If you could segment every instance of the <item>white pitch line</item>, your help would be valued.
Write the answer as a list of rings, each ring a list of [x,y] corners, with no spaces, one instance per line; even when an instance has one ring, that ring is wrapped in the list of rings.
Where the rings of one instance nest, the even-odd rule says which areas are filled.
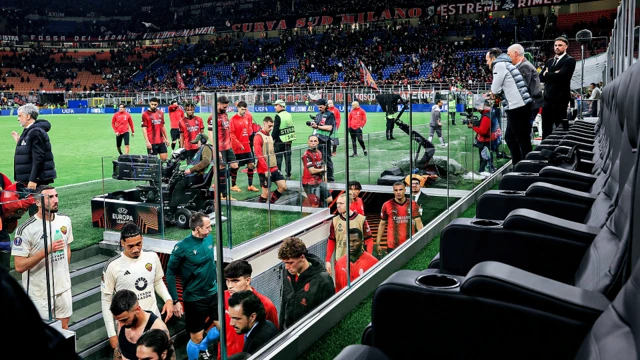
[[[70,187],[82,185],[99,182],[112,180],[114,179],[108,178],[106,179],[102,179],[94,180],[78,183],[65,185],[56,187],[57,189]]]

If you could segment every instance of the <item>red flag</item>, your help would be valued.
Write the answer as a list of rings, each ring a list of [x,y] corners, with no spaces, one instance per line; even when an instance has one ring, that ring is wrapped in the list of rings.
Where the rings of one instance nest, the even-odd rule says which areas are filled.
[[[378,90],[378,87],[375,81],[370,73],[368,69],[362,61],[360,61],[360,71],[363,78],[364,85],[373,88],[374,90]]]
[[[179,90],[183,90],[187,88],[186,87],[183,80],[181,75],[178,70],[177,72],[176,70],[176,76],[177,86]]]

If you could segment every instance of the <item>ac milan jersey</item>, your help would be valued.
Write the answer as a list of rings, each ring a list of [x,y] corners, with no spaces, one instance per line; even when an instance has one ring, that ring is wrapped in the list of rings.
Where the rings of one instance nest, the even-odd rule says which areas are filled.
[[[353,211],[354,211],[359,214],[364,216],[364,207],[363,200],[360,198],[356,198],[354,202],[353,200],[350,204],[350,210]]]
[[[201,133],[204,128],[203,121],[201,117],[195,116],[192,118],[184,117],[179,124],[179,128],[180,132],[184,137],[184,142],[183,147],[187,150],[197,150],[198,148],[197,144],[191,144],[191,141],[194,140],[197,135]]]
[[[148,139],[151,144],[159,144],[163,143],[162,130],[164,127],[164,113],[158,109],[154,112],[147,110],[142,115],[142,127],[147,131]]]
[[[171,129],[178,129],[180,120],[185,117],[185,113],[182,108],[178,105],[172,105],[170,106],[169,107],[169,111],[170,123]]]
[[[250,153],[251,150],[249,138],[253,132],[253,119],[250,114],[246,113],[244,117],[237,114],[232,117],[230,124],[231,136],[235,138],[232,144],[233,152],[236,154]],[[242,150],[240,144],[244,148]]]
[[[223,113],[218,113],[218,147],[219,151],[222,151],[231,149],[231,145],[230,124],[227,112]],[[212,124],[213,114],[211,114],[208,119],[208,130],[212,131]]]
[[[350,278],[351,282],[355,281],[361,275],[375,265],[379,261],[374,256],[364,251],[355,263],[350,262]],[[347,275],[346,264],[347,254],[336,261],[335,268],[335,283],[336,293],[347,286]]]
[[[381,220],[387,222],[387,247],[393,249],[405,242],[410,235],[416,232],[415,226],[413,223],[413,218],[420,218],[419,207],[415,201],[407,201],[408,199],[402,204],[398,203],[394,198],[384,203],[381,210]]]
[[[237,334],[230,323],[230,317],[228,313],[228,301],[231,295],[227,289],[224,293],[224,298],[226,330],[227,357],[243,351],[244,345],[244,334]],[[264,306],[266,314],[266,320],[271,321],[278,329],[278,317],[276,308],[270,299],[253,289],[254,294],[260,299]],[[220,344],[218,344],[218,359],[220,359]]]
[[[323,169],[322,153],[318,150],[313,151],[309,149],[305,151],[302,157],[303,171],[302,184],[307,185],[319,185],[322,181],[322,174],[311,174],[309,168],[319,169]]]

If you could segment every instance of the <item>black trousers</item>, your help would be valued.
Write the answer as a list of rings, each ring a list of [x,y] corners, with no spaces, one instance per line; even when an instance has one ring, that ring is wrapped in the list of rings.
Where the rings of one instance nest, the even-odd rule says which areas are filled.
[[[387,117],[386,122],[386,131],[388,132],[392,132],[394,128],[395,124],[395,118],[390,119],[390,118]],[[387,116],[392,116],[388,114],[387,114]]]
[[[292,142],[278,142],[274,144],[274,149],[276,153],[276,160],[277,166],[281,173],[285,174],[287,176],[291,176],[292,167],[291,158],[291,152]],[[284,157],[286,170],[285,172],[283,168],[282,163]]]
[[[505,141],[511,152],[513,166],[526,157],[526,156],[532,149],[530,134],[531,128],[530,124],[531,108],[530,104],[525,105],[525,106],[511,110],[507,110],[507,119],[508,123],[505,135]]]
[[[364,151],[365,150],[366,150],[364,141],[363,140],[363,133],[362,128],[354,129],[350,128],[349,130],[352,143],[353,153],[357,155],[357,148],[356,139]]]
[[[327,139],[327,141],[320,141],[319,148],[322,154],[323,160],[325,161],[327,168],[327,181],[335,181],[334,174],[334,170],[333,163],[331,158],[332,144],[330,139]]]
[[[568,121],[563,121],[567,115],[567,108],[569,101],[545,101],[543,106],[542,119],[542,126],[543,132],[542,136],[543,140],[552,133],[554,124],[556,127],[562,125],[565,130],[569,129],[568,128]]]

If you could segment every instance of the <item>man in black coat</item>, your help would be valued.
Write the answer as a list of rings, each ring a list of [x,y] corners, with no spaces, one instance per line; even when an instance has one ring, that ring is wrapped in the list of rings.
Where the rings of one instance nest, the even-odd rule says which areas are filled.
[[[386,114],[386,140],[396,140],[393,136],[393,131],[395,123],[395,118],[396,108],[398,104],[403,104],[404,102],[401,96],[397,94],[377,94],[376,99],[381,108]]]
[[[23,183],[30,189],[35,190],[38,185],[45,185],[53,183],[56,176],[55,166],[49,137],[47,133],[51,129],[51,124],[45,120],[37,120],[39,112],[38,108],[33,104],[27,104],[18,108],[18,119],[21,125],[24,129],[21,135],[14,131],[11,134],[17,144],[14,157],[14,180]]]
[[[228,299],[228,312],[230,319],[230,324],[235,330],[237,334],[244,334],[244,340],[243,353],[253,354],[272,339],[277,336],[278,331],[275,325],[266,319],[266,312],[263,303],[253,291],[248,290],[236,292]]]
[[[542,121],[543,139],[550,135],[553,130],[553,125],[559,126],[562,123],[564,130],[568,129],[568,122],[563,121],[567,113],[567,107],[571,98],[570,85],[571,79],[575,69],[576,63],[575,59],[568,55],[566,51],[568,47],[568,40],[563,37],[557,37],[554,44],[555,57],[549,59],[541,76],[541,81],[545,83],[544,102],[542,113]]]

